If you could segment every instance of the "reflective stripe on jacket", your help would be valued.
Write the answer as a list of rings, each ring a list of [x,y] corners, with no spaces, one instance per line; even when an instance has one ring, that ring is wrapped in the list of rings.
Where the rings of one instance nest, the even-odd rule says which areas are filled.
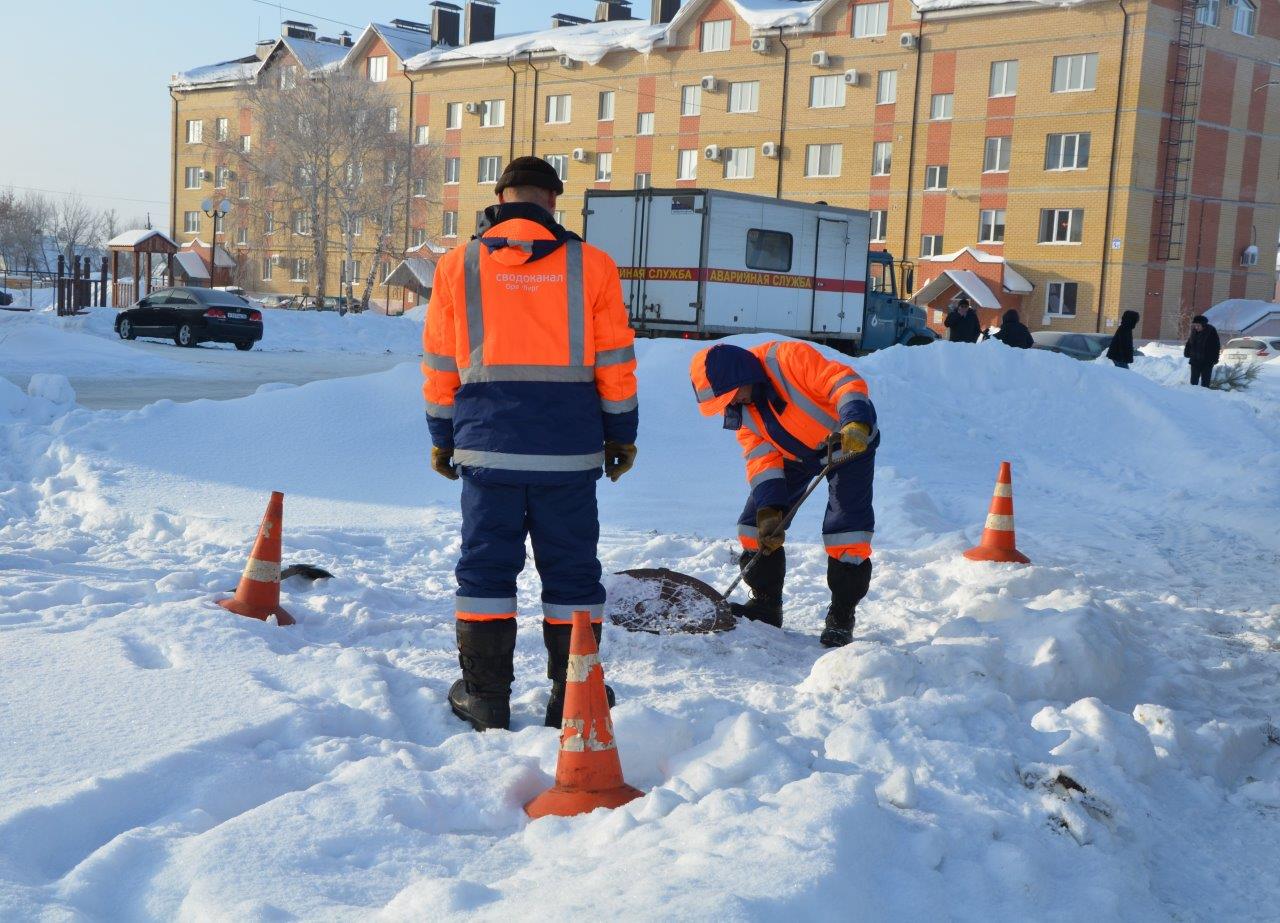
[[[533,205],[505,205],[491,211],[494,223],[479,237],[443,256],[437,268],[424,331],[424,396],[434,445],[454,449],[454,461],[472,474],[507,483],[556,483],[586,476],[599,477],[605,440],[634,444],[638,422],[633,339],[616,266],[605,253],[583,242],[553,222],[547,212]]]

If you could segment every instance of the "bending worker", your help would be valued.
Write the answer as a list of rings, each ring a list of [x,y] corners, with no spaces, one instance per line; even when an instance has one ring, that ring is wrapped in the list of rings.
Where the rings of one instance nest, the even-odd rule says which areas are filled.
[[[851,642],[856,607],[869,591],[874,517],[872,503],[875,451],[880,441],[875,412],[866,383],[849,365],[825,359],[814,347],[799,341],[777,341],[747,349],[723,343],[697,353],[691,365],[692,383],[703,415],[723,414],[725,428],[735,430],[744,455],[750,493],[739,521],[742,569],[758,555],[764,556],[743,578],[752,591],[747,604],[732,604],[735,614],[781,628],[786,564],[781,521],[827,461],[829,451],[836,465],[828,476],[829,494],[823,527],[831,601],[820,643],[837,648]]]
[[[424,388],[434,470],[448,479],[462,478],[461,554],[457,566],[456,627],[462,676],[448,692],[453,712],[478,730],[509,727],[517,612],[516,581],[525,564],[525,537],[530,535],[542,589],[543,629],[552,688],[545,724],[560,728],[573,611],[590,610],[598,640],[605,598],[597,552],[599,529],[595,486],[602,469],[614,482],[634,464],[638,418],[633,340],[616,265],[605,253],[587,244],[552,219],[557,198],[564,188],[553,167],[538,157],[521,157],[508,164],[496,187],[500,203],[485,210],[484,233],[439,260],[424,332]]]

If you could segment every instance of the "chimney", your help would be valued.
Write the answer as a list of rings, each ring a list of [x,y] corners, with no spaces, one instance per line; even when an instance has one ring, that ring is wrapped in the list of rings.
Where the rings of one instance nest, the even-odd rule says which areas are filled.
[[[255,46],[255,54],[259,60],[265,60],[273,49],[277,40],[275,39],[265,39],[257,42]]]
[[[464,44],[472,44],[491,41],[495,38],[496,14],[496,8],[497,0],[467,0],[465,12],[465,25]]]
[[[287,20],[282,23],[282,37],[304,39],[312,41],[316,41],[317,37],[317,32],[316,27],[312,24],[299,21]]]
[[[339,34],[339,43],[344,47],[351,48],[354,43],[352,35],[349,31],[345,30]]]
[[[655,25],[671,22],[680,7],[680,0],[651,0],[651,23]]]
[[[630,0],[600,0],[596,6],[595,21],[599,22],[610,21],[629,20],[633,18],[631,10]]]
[[[565,13],[554,13],[551,18],[552,28],[555,29],[586,24],[590,23],[591,20]]]
[[[430,5],[432,9],[431,28],[432,44],[453,47],[459,47],[460,41],[461,7],[443,0],[434,0]]]

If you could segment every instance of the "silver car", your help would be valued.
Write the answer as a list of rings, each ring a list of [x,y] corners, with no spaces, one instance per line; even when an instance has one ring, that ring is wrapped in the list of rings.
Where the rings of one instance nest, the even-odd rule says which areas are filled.
[[[1221,352],[1221,362],[1228,363],[1260,362],[1270,360],[1280,354],[1280,338],[1266,337],[1243,337],[1230,339]]]

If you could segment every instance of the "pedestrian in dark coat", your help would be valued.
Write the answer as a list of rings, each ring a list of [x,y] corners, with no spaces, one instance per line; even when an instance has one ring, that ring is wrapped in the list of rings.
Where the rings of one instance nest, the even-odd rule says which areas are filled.
[[[1184,348],[1184,356],[1189,359],[1191,370],[1191,384],[1209,387],[1212,380],[1212,372],[1220,357],[1221,344],[1216,328],[1202,315],[1196,315],[1192,320],[1191,332]]]
[[[1020,321],[1019,315],[1016,309],[1009,309],[1003,314],[1001,322],[1001,329],[994,335],[996,339],[1011,347],[1024,349],[1033,347],[1034,343],[1030,330]]]
[[[1122,315],[1119,327],[1107,349],[1106,356],[1118,367],[1127,369],[1134,360],[1133,331],[1140,317],[1137,311],[1127,310]]]
[[[976,312],[972,309],[968,298],[962,296],[949,312],[943,325],[949,330],[949,341],[954,342],[974,343],[978,342],[981,332],[980,323]]]

